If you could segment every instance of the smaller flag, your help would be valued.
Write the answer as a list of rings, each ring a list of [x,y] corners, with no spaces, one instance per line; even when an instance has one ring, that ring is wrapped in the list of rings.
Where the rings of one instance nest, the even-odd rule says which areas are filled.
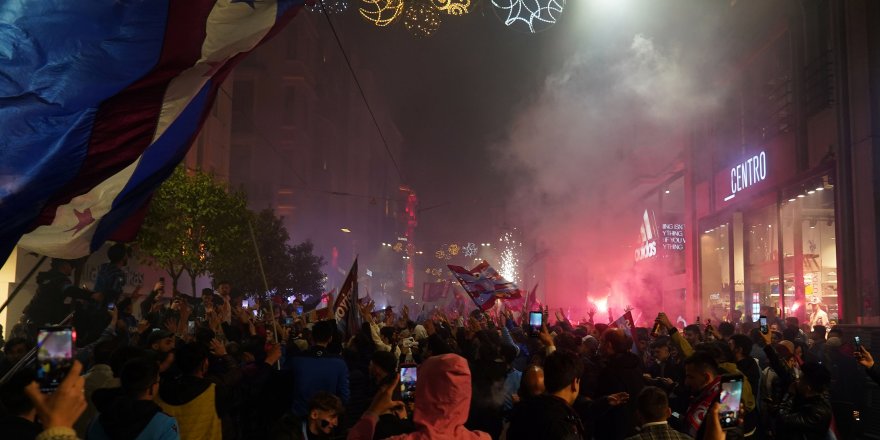
[[[333,313],[338,325],[345,327],[347,333],[354,333],[355,320],[359,313],[351,311],[357,303],[357,284],[358,262],[356,257],[333,305]]]
[[[423,302],[434,302],[448,297],[448,292],[450,288],[450,284],[446,281],[440,282],[425,282],[423,285]]]
[[[617,328],[622,329],[627,336],[633,337],[633,331],[635,328],[633,317],[631,311],[627,310],[626,312],[610,325],[611,328]]]
[[[521,297],[521,292],[518,286],[504,278],[485,260],[470,271],[459,266],[447,265],[453,274],[480,310],[485,311],[491,308],[498,299],[515,299]]]

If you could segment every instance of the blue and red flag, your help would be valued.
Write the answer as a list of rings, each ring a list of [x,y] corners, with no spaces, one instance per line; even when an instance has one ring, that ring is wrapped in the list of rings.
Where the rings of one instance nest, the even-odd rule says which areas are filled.
[[[96,0],[85,2],[62,0],[0,2],[0,44],[3,61],[0,70],[0,261],[4,261],[16,243],[29,250],[54,257],[71,258],[86,256],[107,240],[127,241],[133,239],[143,219],[150,196],[183,159],[210,108],[219,87],[234,65],[261,43],[273,36],[294,16],[304,0]]]
[[[493,307],[497,299],[516,299],[521,297],[521,292],[518,286],[504,278],[484,260],[482,263],[470,270],[454,265],[447,266],[480,310],[484,311]]]

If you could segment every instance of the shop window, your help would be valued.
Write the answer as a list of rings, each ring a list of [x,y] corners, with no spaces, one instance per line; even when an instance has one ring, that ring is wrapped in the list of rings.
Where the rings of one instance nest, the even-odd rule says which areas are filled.
[[[717,320],[725,315],[730,308],[731,301],[730,252],[729,228],[727,222],[703,231],[700,239],[701,253],[701,280],[702,316],[713,318]]]
[[[747,251],[746,256],[747,301],[742,310],[748,310],[754,323],[762,313],[761,306],[778,307],[779,299],[779,251],[777,205],[773,204],[746,214],[745,219],[744,239]]]
[[[785,287],[782,308],[785,314],[798,317],[801,322],[808,322],[816,326],[820,321],[827,326],[830,321],[837,321],[839,314],[838,305],[837,272],[834,197],[833,187],[826,177],[818,181],[801,187],[796,191],[788,194],[781,211],[783,239],[784,271]]]

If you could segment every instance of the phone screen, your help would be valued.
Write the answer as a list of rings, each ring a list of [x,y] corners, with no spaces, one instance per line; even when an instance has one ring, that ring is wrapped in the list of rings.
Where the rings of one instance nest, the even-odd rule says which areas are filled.
[[[742,377],[737,377],[729,378],[725,377],[722,381],[721,385],[721,389],[719,397],[719,418],[723,428],[736,427],[742,394],[742,386],[743,382]]]
[[[46,393],[55,391],[73,364],[74,354],[75,331],[70,327],[46,327],[39,329],[37,343],[37,381],[39,382],[41,391]]]
[[[190,320],[187,324],[187,328],[188,334],[193,335],[195,334],[195,321]]]
[[[860,337],[861,336],[854,336],[854,343],[856,351],[857,352],[861,352],[861,348],[862,344]]]
[[[303,306],[297,306],[296,310],[298,315],[302,315],[303,313]]]
[[[112,310],[115,309],[116,306],[114,302],[109,302],[107,308],[108,306],[108,310]]]
[[[242,300],[242,306],[240,307],[244,308],[247,308],[248,306],[248,300],[244,299],[246,300]]]
[[[769,327],[767,321],[767,317],[762,315],[759,319],[760,329],[761,333],[765,334],[769,333]]]
[[[402,367],[400,375],[400,386],[401,396],[403,400],[408,402],[414,400],[417,377],[417,367]]]
[[[293,325],[294,319],[291,317],[286,317],[285,320],[285,325]]]
[[[537,335],[541,330],[543,323],[543,312],[533,312],[535,311],[529,313],[529,324],[532,335]]]

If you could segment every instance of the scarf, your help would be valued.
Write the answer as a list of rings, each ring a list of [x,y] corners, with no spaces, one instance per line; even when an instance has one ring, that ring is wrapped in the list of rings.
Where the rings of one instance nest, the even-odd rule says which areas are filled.
[[[721,376],[717,377],[705,387],[701,393],[690,405],[686,414],[686,433],[692,437],[697,439],[697,434],[711,405],[718,397],[720,393],[720,388]]]

